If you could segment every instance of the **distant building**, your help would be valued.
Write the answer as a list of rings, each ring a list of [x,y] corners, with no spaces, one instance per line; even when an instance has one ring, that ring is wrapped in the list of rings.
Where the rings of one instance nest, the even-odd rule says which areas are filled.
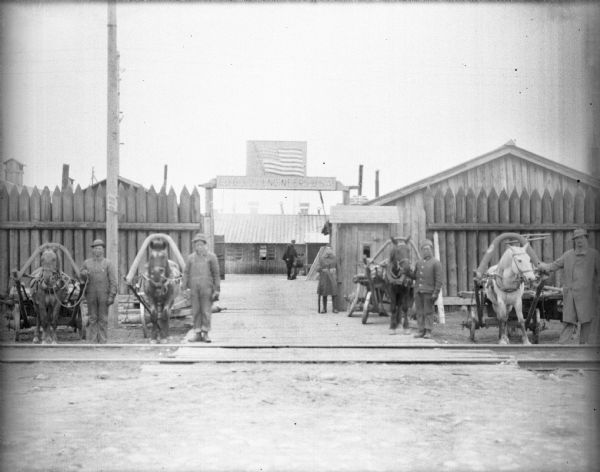
[[[294,215],[256,214],[215,214],[215,235],[224,235],[225,255],[225,273],[265,274],[286,273],[286,266],[282,259],[286,246],[293,238],[296,242],[296,249],[307,268],[314,260],[318,252],[319,248],[329,243],[329,238],[321,233],[326,220],[325,215],[316,215],[300,214]]]

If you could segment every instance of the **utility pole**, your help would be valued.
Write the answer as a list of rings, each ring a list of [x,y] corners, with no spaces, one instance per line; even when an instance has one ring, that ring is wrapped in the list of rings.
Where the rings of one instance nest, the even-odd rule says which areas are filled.
[[[361,163],[359,166],[358,189],[358,195],[361,196],[362,194],[363,175],[363,166]]]
[[[375,197],[379,197],[379,170],[376,170],[375,175]]]
[[[107,89],[107,166],[106,193],[106,241],[107,257],[111,262],[114,268],[118,271],[118,192],[119,160],[119,61],[117,49],[117,29],[116,0],[108,0],[107,23],[108,32],[107,37],[108,58]],[[110,328],[118,328],[118,301],[109,307],[108,322]]]

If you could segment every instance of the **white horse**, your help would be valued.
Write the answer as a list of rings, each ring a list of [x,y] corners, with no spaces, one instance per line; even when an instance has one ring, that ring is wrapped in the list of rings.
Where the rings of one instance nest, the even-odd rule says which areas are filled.
[[[499,323],[499,344],[509,344],[507,332],[507,324],[509,314],[514,307],[522,333],[522,344],[530,344],[526,331],[522,308],[522,299],[525,283],[533,282],[536,278],[531,259],[527,251],[527,247],[509,246],[503,254],[498,264],[489,268],[485,275],[487,281],[485,285],[485,294],[491,302]]]

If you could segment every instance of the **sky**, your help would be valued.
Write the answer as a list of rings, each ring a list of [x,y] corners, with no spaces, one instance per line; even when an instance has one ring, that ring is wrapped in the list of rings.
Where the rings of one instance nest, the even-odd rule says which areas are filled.
[[[585,65],[590,63],[588,35],[599,36],[589,25],[598,24],[600,8],[594,3],[276,3],[130,2],[117,5],[117,45],[120,56],[120,175],[155,189],[162,185],[164,166],[168,165],[168,183],[178,194],[184,185],[190,190],[218,175],[245,175],[247,140],[307,141],[307,175],[336,178],[345,185],[357,185],[359,164],[364,165],[364,195],[374,197],[375,170],[380,170],[380,195],[392,191],[497,148],[512,138],[519,147],[585,172],[592,168],[588,156],[592,135],[590,79]],[[68,164],[76,185],[89,186],[93,174],[99,180],[106,178],[107,144],[107,5],[101,2],[2,2],[2,160],[13,158],[25,164],[24,185],[43,187],[60,185],[63,164]],[[250,202],[257,201],[260,213],[296,213],[301,202],[310,202],[311,214],[322,208],[317,192],[215,190],[215,210],[247,212]],[[325,210],[342,200],[341,192],[324,192]]]

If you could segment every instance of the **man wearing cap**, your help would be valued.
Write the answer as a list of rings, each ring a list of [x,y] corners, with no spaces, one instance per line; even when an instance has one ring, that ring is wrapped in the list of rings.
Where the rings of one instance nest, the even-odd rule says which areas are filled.
[[[86,339],[91,343],[107,343],[108,307],[113,304],[117,291],[117,281],[116,272],[111,261],[104,257],[105,242],[102,239],[95,239],[91,245],[93,257],[85,260],[83,264],[80,272],[82,279],[87,280],[85,295],[87,303],[88,315],[88,325],[86,329]]]
[[[207,237],[203,234],[199,233],[194,236],[192,241],[194,252],[188,256],[183,276],[183,289],[189,289],[191,298],[193,322],[193,331],[188,340],[194,342],[200,341],[205,342],[211,342],[208,334],[211,329],[212,302],[218,300],[220,292],[220,276],[218,262],[215,254],[207,250]]]
[[[442,285],[442,267],[440,261],[433,257],[433,243],[429,240],[424,240],[421,244],[421,258],[416,264],[414,277],[415,279],[415,305],[417,317],[418,333],[413,337],[431,339],[432,335],[434,312],[434,303],[438,298]]]
[[[574,248],[567,251],[553,263],[540,263],[538,268],[542,271],[555,271],[563,268],[563,329],[558,340],[560,344],[568,343],[576,331],[578,321],[581,325],[579,343],[586,344],[589,338],[593,320],[597,323],[600,283],[600,254],[596,249],[589,247],[588,234],[584,228],[576,228],[573,233]]]

